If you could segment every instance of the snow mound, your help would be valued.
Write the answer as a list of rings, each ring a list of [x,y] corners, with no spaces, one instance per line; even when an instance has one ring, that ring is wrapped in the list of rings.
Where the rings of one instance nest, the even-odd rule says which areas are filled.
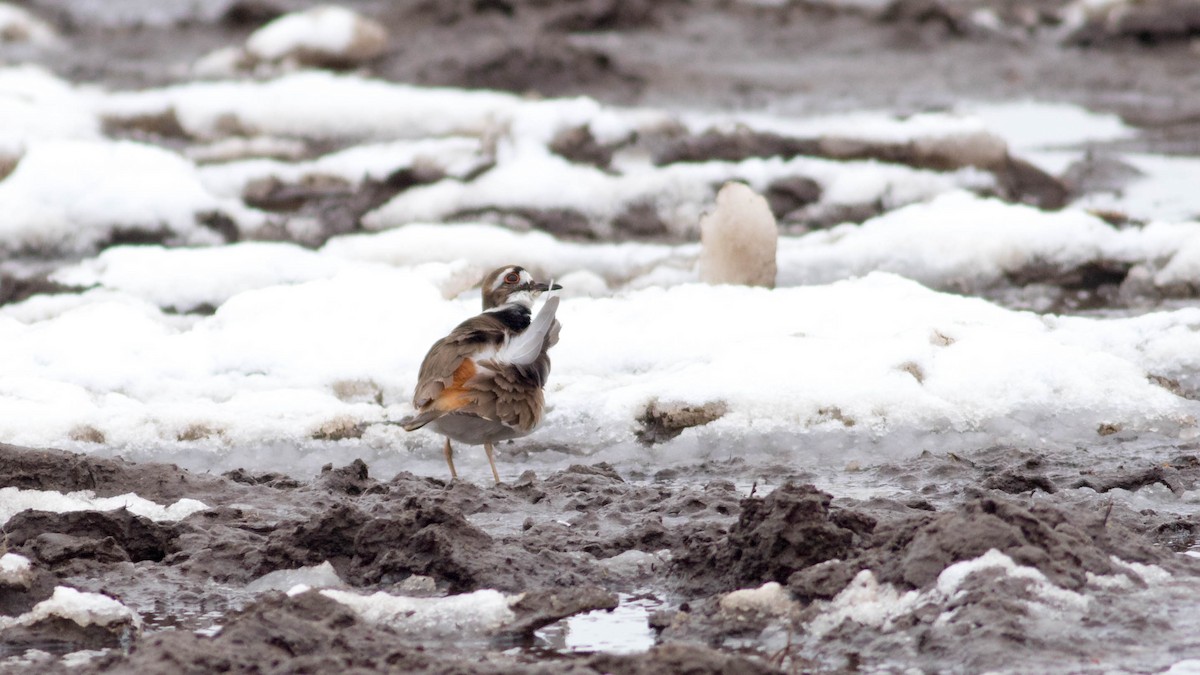
[[[13,553],[4,553],[0,558],[0,586],[28,588],[33,579],[32,568],[29,559],[21,555]]]
[[[140,619],[136,613],[115,599],[103,594],[79,591],[68,587],[60,586],[55,588],[52,597],[37,604],[28,612],[16,617],[0,617],[0,630],[14,626],[31,626],[56,618],[66,619],[82,627],[95,626],[110,628],[124,624],[136,626],[140,625]]]
[[[217,233],[200,225],[197,220],[205,214],[222,212],[255,221],[254,213],[236,202],[217,199],[204,188],[190,162],[175,154],[153,146],[130,142],[70,141],[46,141],[30,146],[13,173],[0,183],[0,210],[7,215],[0,224],[0,247],[17,251],[77,253],[88,251],[121,233],[146,233],[182,243],[220,243]]]
[[[24,9],[8,3],[0,3],[0,43],[23,43],[43,47],[59,45],[59,39],[53,28]]]
[[[0,158],[15,161],[31,143],[50,140],[97,140],[100,136],[100,125],[89,97],[75,89],[68,83],[37,66],[27,65],[0,69]]]
[[[187,311],[206,305],[215,308],[239,293],[262,287],[297,283],[330,277],[344,266],[337,261],[290,244],[255,242],[246,242],[218,248],[113,247],[72,267],[60,269],[52,278],[59,283],[85,287],[98,285],[142,298],[161,307]]]
[[[351,63],[370,59],[381,54],[387,43],[387,32],[380,24],[346,8],[330,5],[323,5],[303,11],[283,15],[254,32],[246,42],[247,52],[260,60],[275,61],[291,58],[304,62],[322,63],[327,62]]]

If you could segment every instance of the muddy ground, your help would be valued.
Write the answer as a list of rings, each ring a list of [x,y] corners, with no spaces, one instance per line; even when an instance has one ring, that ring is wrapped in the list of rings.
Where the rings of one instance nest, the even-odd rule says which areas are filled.
[[[867,665],[961,671],[1010,668],[1011,649],[1024,649],[1028,664],[1084,664],[1089,651],[1111,665],[1128,665],[1110,634],[1155,646],[1144,630],[1163,620],[1155,601],[1142,597],[1156,581],[1135,565],[1154,565],[1184,584],[1200,573],[1200,559],[1177,554],[1196,545],[1200,517],[1130,507],[1120,496],[1147,490],[1192,491],[1200,477],[1200,460],[1193,454],[1100,471],[1004,447],[967,455],[930,456],[865,470],[872,479],[904,485],[892,498],[836,499],[806,481],[807,475],[782,466],[749,470],[740,460],[667,471],[658,476],[623,476],[605,464],[577,465],[541,478],[530,471],[511,483],[490,487],[409,474],[375,478],[362,462],[328,470],[308,481],[234,470],[222,475],[195,474],[167,464],[136,463],[0,445],[0,484],[27,489],[93,492],[106,497],[132,491],[161,504],[196,498],[211,507],[177,522],[155,522],[125,511],[56,513],[25,510],[6,525],[8,550],[32,559],[38,576],[28,587],[2,589],[0,612],[15,617],[49,596],[55,584],[109,594],[141,614],[140,629],[87,630],[51,620],[5,636],[4,671],[15,672],[423,672],[836,672]],[[314,590],[290,597],[276,590],[247,591],[247,585],[269,573],[327,562],[349,590],[433,597],[488,588],[522,594],[515,621],[483,639],[447,638],[442,632],[376,624]],[[869,569],[878,583],[931,595],[948,565],[982,556],[992,548],[1039,572],[1055,587],[1090,598],[1092,621],[1120,611],[1103,632],[1083,621],[1072,640],[1041,634],[1036,616],[1044,588],[1013,577],[972,575],[961,592],[901,617],[887,629],[847,623],[821,629],[821,614],[836,615],[836,597]],[[567,615],[612,608],[639,593],[659,607],[649,618],[658,646],[638,655],[581,654],[555,647],[538,630]],[[724,594],[774,581],[783,588],[740,606]],[[48,655],[82,649],[102,650],[91,661],[69,669]],[[749,497],[722,475],[743,477],[771,473],[778,482],[752,488]],[[955,648],[969,633],[972,649]]]
[[[1200,523],[1193,507],[1200,470],[1197,447],[1175,444],[1121,452],[1114,437],[1070,456],[1045,456],[1008,446],[845,470],[854,485],[887,486],[860,500],[820,490],[830,481],[797,467],[712,463],[647,475],[602,465],[582,465],[493,487],[409,474],[378,476],[361,462],[306,476],[192,473],[178,468],[0,445],[0,487],[138,495],[164,504],[191,497],[211,507],[177,522],[158,523],[126,512],[20,513],[7,522],[5,547],[34,561],[36,575],[27,585],[0,589],[0,615],[19,616],[62,585],[109,594],[140,613],[141,628],[109,631],[50,621],[2,636],[3,672],[350,672],[727,673],[839,671],[908,667],[953,672],[1011,669],[1015,652],[1029,668],[1155,670],[1200,653],[1192,614],[1200,569],[1194,556]],[[1192,155],[1200,146],[1200,72],[1193,43],[1200,21],[1188,2],[1145,2],[1127,16],[1103,17],[1067,29],[1064,1],[1001,0],[960,3],[900,0],[869,10],[800,2],[771,7],[732,2],[453,0],[449,2],[345,3],[383,21],[394,34],[387,53],[355,69],[385,78],[414,83],[496,88],[542,95],[588,94],[606,102],[676,108],[772,109],[798,113],[883,108],[904,112],[943,108],[963,99],[1068,101],[1118,113],[1145,132],[1122,147]],[[36,58],[71,80],[123,88],[187,80],[187,65],[217,47],[234,44],[278,13],[315,3],[286,0],[191,2],[30,0],[24,3],[70,38],[71,47]],[[436,597],[488,588],[520,595],[515,621],[485,639],[451,640],[371,622],[322,594],[247,590],[262,575],[329,561],[346,589]],[[656,647],[633,655],[572,652],[552,640],[559,618],[631,603],[648,602]],[[970,576],[943,594],[943,571],[993,549],[1040,572],[1055,592],[1036,579],[986,572]],[[902,605],[883,620],[839,621],[847,589],[858,592],[858,605]],[[751,600],[726,600],[729,591],[779,583]],[[55,656],[84,649],[98,652],[71,669]],[[979,24],[969,11],[992,8],[999,23]]]

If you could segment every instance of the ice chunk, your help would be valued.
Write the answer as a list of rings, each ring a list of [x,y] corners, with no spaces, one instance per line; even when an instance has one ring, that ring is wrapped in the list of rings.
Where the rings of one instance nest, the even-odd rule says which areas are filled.
[[[940,574],[935,585],[927,590],[901,592],[890,584],[880,584],[870,570],[862,570],[808,625],[809,632],[817,636],[824,635],[848,620],[886,632],[899,619],[922,607],[933,606],[944,610],[960,597],[970,577],[983,571],[998,571],[1007,577],[1028,582],[1030,601],[1060,611],[1079,613],[1088,610],[1090,597],[1053,585],[1038,569],[1017,564],[1005,554],[993,549],[976,558],[957,562],[945,568]],[[942,612],[934,625],[939,626],[953,620],[956,609]]]
[[[671,559],[671,552],[666,549],[652,553],[632,549],[611,557],[599,560],[598,564],[609,576],[626,579],[637,579],[653,574],[656,570],[664,569]]]
[[[268,573],[249,583],[246,588],[251,592],[258,593],[270,590],[288,591],[300,585],[306,590],[313,588],[338,588],[344,586],[344,583],[330,563],[327,561],[317,565],[285,570],[279,570]]]
[[[348,606],[368,622],[386,625],[397,631],[441,638],[486,636],[497,632],[517,618],[509,605],[514,599],[496,590],[484,590],[441,598],[414,598],[391,595],[381,591],[366,597],[348,591],[324,590],[321,594]]]
[[[938,578],[936,588],[947,599],[952,598],[957,594],[970,576],[983,570],[996,569],[1002,570],[1010,578],[1029,580],[1031,589],[1042,601],[1067,608],[1072,608],[1083,611],[1087,608],[1089,601],[1088,597],[1054,585],[1036,568],[1016,564],[1010,557],[995,549],[992,549],[978,558],[958,562],[945,568]]]

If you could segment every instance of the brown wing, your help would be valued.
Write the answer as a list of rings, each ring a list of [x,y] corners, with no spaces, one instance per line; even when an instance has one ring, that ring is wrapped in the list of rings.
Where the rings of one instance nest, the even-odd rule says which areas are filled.
[[[439,401],[438,407],[457,408],[464,404],[464,385],[477,373],[472,357],[482,351],[501,344],[505,336],[505,326],[489,314],[482,314],[465,321],[431,347],[420,367],[417,386],[414,393],[413,406],[419,410]]]
[[[540,423],[544,407],[543,388],[550,372],[550,362],[548,351],[558,340],[561,325],[556,321],[546,337],[540,353],[533,363],[521,366],[484,359],[480,364],[490,376],[483,378],[476,378],[465,386],[476,393],[476,407],[482,411],[476,414],[500,421],[509,426],[528,432]]]

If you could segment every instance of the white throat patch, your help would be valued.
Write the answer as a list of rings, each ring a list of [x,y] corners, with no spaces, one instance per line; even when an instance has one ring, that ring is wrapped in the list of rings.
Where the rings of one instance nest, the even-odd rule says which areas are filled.
[[[534,300],[534,296],[532,292],[527,290],[523,290],[512,294],[508,296],[506,304],[518,304],[532,310]]]

